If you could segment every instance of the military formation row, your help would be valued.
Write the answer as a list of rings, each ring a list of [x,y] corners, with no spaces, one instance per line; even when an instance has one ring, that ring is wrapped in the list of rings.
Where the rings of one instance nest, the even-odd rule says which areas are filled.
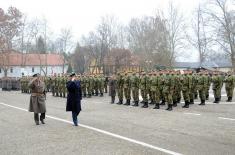
[[[0,78],[0,89],[1,87],[3,91],[19,90],[20,90],[20,80],[21,79],[17,78],[3,77],[5,78]]]
[[[131,93],[133,98],[134,106],[139,106],[139,92],[143,99],[143,108],[147,108],[149,103],[155,104],[154,109],[158,109],[161,107],[158,105],[165,105],[166,102],[168,106],[166,110],[170,110],[170,111],[180,103],[182,97],[183,97],[185,104],[182,108],[189,108],[189,104],[194,104],[194,100],[200,97],[201,103],[198,105],[205,105],[205,101],[209,99],[209,91],[212,84],[213,91],[215,100],[214,103],[219,103],[221,99],[221,90],[223,86],[223,83],[225,83],[225,87],[228,99],[227,102],[231,102],[235,85],[235,77],[231,73],[223,74],[217,72],[213,72],[209,74],[207,71],[202,71],[198,73],[194,73],[191,71],[185,71],[182,73],[179,71],[161,71],[157,72],[152,72],[147,74],[143,72],[139,75],[136,73],[124,72],[126,73],[120,73],[116,76],[112,76],[109,82],[111,99],[111,103],[114,103],[116,94],[116,91],[119,100],[117,104],[119,104],[130,105],[131,97]],[[122,102],[125,95],[126,102],[125,104]]]
[[[81,87],[83,96],[84,97],[92,98],[92,95],[98,96],[100,94],[101,98],[103,96],[104,92],[107,93],[108,78],[106,78],[102,75],[77,75],[77,79],[80,80]],[[64,75],[60,76],[54,75],[55,76],[47,77],[41,77],[45,84],[47,92],[52,92],[52,95],[58,97],[66,97],[67,95],[66,83],[68,82],[69,78],[68,76]],[[31,77],[24,77],[21,79],[21,83],[22,93],[30,93],[30,89],[28,86],[29,81],[31,80]]]

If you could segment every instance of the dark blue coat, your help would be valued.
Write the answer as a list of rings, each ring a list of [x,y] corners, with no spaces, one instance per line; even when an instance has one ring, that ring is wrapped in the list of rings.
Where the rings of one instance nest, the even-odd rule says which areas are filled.
[[[66,85],[68,92],[67,100],[66,111],[70,111],[77,112],[79,113],[81,110],[81,106],[82,94],[81,90],[80,81],[68,81]]]

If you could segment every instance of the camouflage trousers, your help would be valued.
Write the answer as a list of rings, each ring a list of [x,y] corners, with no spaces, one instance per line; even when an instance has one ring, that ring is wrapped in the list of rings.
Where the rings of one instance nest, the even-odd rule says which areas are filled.
[[[216,88],[218,89],[213,89],[214,98],[220,98],[221,96],[221,88]]]
[[[139,89],[134,87],[132,89],[132,96],[134,101],[139,101]]]
[[[124,93],[126,100],[130,100],[131,98],[131,89],[129,88],[124,88]]]
[[[173,92],[170,90],[163,90],[163,97],[168,104],[171,105],[173,104],[173,100],[172,96],[174,92]]]
[[[234,87],[230,88],[227,87],[226,89],[225,87],[226,91],[227,97],[233,97]]]
[[[206,100],[205,88],[204,90],[203,88],[198,90],[199,92],[199,96],[201,100]]]
[[[158,90],[154,91],[151,91],[151,93],[152,99],[154,103],[160,103],[160,91]]]
[[[117,91],[119,100],[123,100],[123,88],[118,88]]]
[[[143,99],[144,102],[148,102],[148,95],[147,97],[148,93],[147,90],[143,89],[141,91],[141,95]]]
[[[189,95],[190,91],[187,89],[183,90],[182,91],[183,97],[185,102],[189,102],[190,100],[190,96]]]

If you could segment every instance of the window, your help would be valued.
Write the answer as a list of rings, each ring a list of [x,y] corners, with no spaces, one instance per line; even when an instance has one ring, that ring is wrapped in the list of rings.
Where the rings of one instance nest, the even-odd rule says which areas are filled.
[[[34,67],[32,67],[32,72],[34,72]]]
[[[12,74],[13,72],[13,68],[11,66],[10,71]]]

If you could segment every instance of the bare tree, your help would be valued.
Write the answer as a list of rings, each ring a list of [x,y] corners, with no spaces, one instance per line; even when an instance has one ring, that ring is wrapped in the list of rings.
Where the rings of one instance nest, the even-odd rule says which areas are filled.
[[[173,2],[174,1],[170,1],[165,19],[166,19],[166,23],[167,27],[168,35],[167,39],[169,43],[170,59],[170,66],[172,66],[177,55],[185,46],[185,44],[184,44],[186,37],[185,39],[184,31],[186,27],[185,24],[183,14],[181,13],[179,8],[177,8]]]
[[[4,10],[0,8],[0,42],[1,40],[0,51],[0,68],[2,68],[4,72],[4,76],[7,76],[7,72],[9,68],[10,64],[9,65],[10,53],[12,50],[13,39],[19,34],[21,23],[22,25],[21,17],[22,19],[22,14],[18,9],[13,7],[9,7],[7,12],[4,12]]]
[[[230,0],[210,0],[205,11],[206,14],[211,18],[210,22],[210,26],[213,31],[216,35],[217,36],[213,39],[229,57],[232,63],[233,67],[234,70],[235,68],[235,25],[235,11],[229,10],[229,8],[234,8],[235,6],[234,1]]]
[[[207,23],[206,25],[206,20],[204,16],[203,15],[203,11],[201,7],[201,4],[199,4],[199,5],[195,12],[194,11],[194,16],[192,22],[192,35],[186,35],[188,39],[188,40],[193,47],[197,49],[199,55],[199,59],[200,65],[208,58],[209,54],[209,49],[211,45],[212,39],[212,34],[207,30],[209,29]]]
[[[167,31],[165,21],[159,14],[154,15],[156,16],[148,16],[141,18],[134,18],[130,21],[129,26],[129,35],[128,39],[129,43],[129,48],[133,51],[140,57],[141,57],[141,62],[140,62],[142,66],[146,66],[146,68],[150,68],[154,66],[152,65],[159,64],[169,66],[170,62],[170,58],[169,60],[170,54],[168,48],[169,45],[167,39]]]

